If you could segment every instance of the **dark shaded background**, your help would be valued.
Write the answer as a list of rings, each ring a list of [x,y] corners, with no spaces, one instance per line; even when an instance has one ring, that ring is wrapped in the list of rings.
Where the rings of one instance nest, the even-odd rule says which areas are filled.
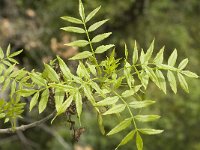
[[[165,55],[167,59],[174,48],[178,48],[179,60],[188,57],[190,61],[189,68],[200,75],[200,0],[100,0],[84,0],[86,12],[89,12],[101,4],[102,8],[95,20],[97,21],[104,18],[108,18],[111,20],[101,30],[104,32],[112,31],[113,35],[108,42],[116,44],[117,48],[117,55],[120,57],[124,55],[123,47],[124,41],[129,45],[130,53],[133,46],[134,40],[137,40],[140,47],[147,48],[150,42],[155,38],[156,42],[156,51],[158,51],[164,44],[166,48]],[[60,17],[66,15],[78,17],[78,0],[0,0],[0,44],[4,49],[10,43],[14,50],[24,49],[24,51],[18,58],[22,66],[30,70],[34,68],[41,70],[43,67],[43,62],[47,62],[58,54],[67,59],[79,50],[62,45],[77,37],[74,35],[63,32],[58,29],[68,24],[60,19]],[[200,84],[200,80],[188,80],[191,93],[188,95],[179,89],[179,94],[175,95],[169,90],[167,96],[152,86],[149,88],[148,97],[157,99],[157,103],[151,111],[161,115],[162,117],[158,122],[151,125],[155,127],[164,129],[166,131],[161,135],[144,137],[145,149],[148,150],[200,150],[200,144]],[[50,129],[47,124],[40,127],[26,131],[24,134],[20,133],[9,136],[0,135],[0,149],[5,150],[10,150],[14,148],[16,150],[27,150],[31,149],[44,150],[71,149],[71,134],[69,130],[65,119],[59,118]],[[125,133],[118,134],[118,136],[108,137],[102,136],[98,129],[95,118],[92,113],[89,111],[83,115],[85,120],[84,125],[87,129],[81,139],[80,144],[86,147],[79,150],[92,150],[91,146],[95,150],[112,150],[118,144],[125,134]],[[36,109],[31,116],[28,112],[24,114],[27,121],[31,119],[39,119]],[[129,150],[136,149],[133,142],[120,149]],[[116,120],[106,122],[106,130],[110,129],[112,125]]]

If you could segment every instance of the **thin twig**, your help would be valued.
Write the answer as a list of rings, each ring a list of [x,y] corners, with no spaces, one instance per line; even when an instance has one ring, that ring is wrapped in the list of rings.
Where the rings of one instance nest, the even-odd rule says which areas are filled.
[[[30,128],[32,128],[41,124],[45,122],[54,117],[55,113],[54,111],[53,113],[52,113],[46,117],[38,121],[31,123],[27,125],[22,125],[18,127],[15,128],[15,130],[12,129],[14,128],[0,129],[0,134],[6,134],[15,133],[17,131],[24,131]]]

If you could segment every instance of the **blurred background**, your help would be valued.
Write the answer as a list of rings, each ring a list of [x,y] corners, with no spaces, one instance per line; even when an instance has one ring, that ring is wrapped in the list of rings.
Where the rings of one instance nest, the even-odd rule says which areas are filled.
[[[137,40],[139,46],[146,49],[155,37],[156,49],[156,53],[164,44],[166,48],[165,56],[166,60],[174,48],[178,48],[179,57],[179,61],[187,56],[190,61],[188,68],[200,75],[200,0],[100,0],[83,0],[85,7],[87,13],[100,5],[103,7],[95,20],[98,21],[104,18],[109,18],[110,20],[99,32],[113,32],[112,37],[106,42],[116,44],[117,57],[122,57],[124,54],[123,46],[125,41],[128,45],[131,53],[133,46],[134,40]],[[0,45],[4,50],[10,42],[13,51],[24,49],[24,52],[17,58],[20,62],[21,68],[24,67],[29,70],[35,68],[40,71],[43,69],[43,62],[47,62],[51,59],[55,58],[55,55],[59,55],[66,59],[76,54],[79,50],[62,45],[72,40],[78,38],[76,35],[65,33],[59,29],[68,24],[59,18],[65,15],[78,17],[78,0],[0,0]],[[169,88],[167,96],[161,92],[156,88],[150,86],[147,97],[158,100],[156,105],[149,110],[163,116],[157,123],[149,124],[156,128],[160,128],[166,130],[163,134],[155,136],[143,136],[144,142],[145,150],[200,150],[200,81],[193,79],[188,81],[190,90],[190,95],[186,94],[181,90],[175,96]],[[16,150],[58,150],[112,150],[121,140],[125,134],[124,132],[111,137],[101,136],[94,114],[89,110],[84,114],[83,125],[86,129],[77,145],[72,146],[72,134],[65,119],[59,118],[51,128],[48,123],[36,128],[28,130],[23,133],[18,133],[15,135],[0,135],[0,150],[10,150],[14,148]],[[27,110],[24,115],[27,122],[39,119],[42,116],[38,116],[37,110],[30,115]],[[110,130],[116,123],[117,119],[108,119],[105,124],[106,130]],[[131,143],[121,148],[125,150],[136,150],[135,143]]]

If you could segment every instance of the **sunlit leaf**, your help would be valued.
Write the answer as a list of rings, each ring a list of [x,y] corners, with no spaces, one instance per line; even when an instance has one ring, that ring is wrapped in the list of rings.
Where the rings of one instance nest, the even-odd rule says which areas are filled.
[[[188,63],[188,59],[187,58],[183,60],[182,60],[178,67],[178,69],[182,70],[186,67]]]
[[[113,107],[104,113],[103,115],[108,115],[116,113],[121,113],[119,112],[125,111],[123,110],[127,107],[126,106],[125,104],[120,104],[113,106]]]
[[[153,40],[150,46],[145,55],[144,60],[146,62],[148,62],[152,55],[154,48],[154,40]]]
[[[143,134],[151,135],[160,134],[164,131],[163,130],[151,129],[139,129],[139,131]]]
[[[38,103],[39,93],[40,92],[36,92],[32,98],[30,102],[30,108],[29,106],[30,112],[32,110],[34,106]]]
[[[108,33],[106,33],[95,36],[92,40],[92,43],[97,43],[109,37],[112,33],[110,32]]]
[[[129,127],[131,123],[132,119],[133,118],[130,118],[126,119],[113,128],[107,135],[109,136],[117,133]]]
[[[174,66],[176,63],[177,58],[178,54],[177,56],[177,51],[176,48],[170,56],[168,60],[168,65],[170,66]]]
[[[162,64],[163,62],[164,56],[163,55],[165,47],[162,47],[158,53],[157,54],[153,62],[156,64]]]
[[[108,45],[104,45],[97,47],[97,50],[96,48],[95,53],[99,54],[102,53],[106,52],[106,51],[115,46],[116,45],[110,44]]]
[[[58,110],[57,115],[59,115],[65,112],[66,112],[67,109],[71,104],[73,100],[73,96],[69,96],[67,99],[66,101],[65,99],[65,101]]]
[[[43,71],[43,75],[48,77],[49,80],[55,82],[59,82],[59,77],[57,73],[55,71],[50,65],[46,64],[44,64],[45,68],[44,73]]]
[[[68,16],[64,16],[60,18],[62,19],[72,23],[78,24],[82,24],[82,21],[79,19],[72,17]]]
[[[57,113],[62,105],[64,99],[65,93],[65,92],[60,89],[55,89],[55,97],[54,95],[55,101],[55,106],[57,111]]]
[[[116,150],[121,146],[126,144],[133,139],[136,131],[134,130],[130,132],[122,139],[122,140],[115,150]]]
[[[75,47],[84,47],[88,45],[90,43],[88,41],[84,40],[76,40],[78,41],[74,41],[70,43],[65,44],[65,45]]]
[[[156,115],[137,115],[134,117],[137,121],[144,122],[149,122],[154,121],[160,118],[160,116]]]
[[[107,19],[105,20],[104,20],[97,22],[89,27],[88,31],[90,32],[94,31],[104,24],[109,20]]]
[[[176,79],[174,75],[171,71],[168,71],[167,75],[169,83],[170,83],[171,88],[176,95],[177,92],[177,88]]]
[[[101,114],[99,113],[97,113],[97,117],[99,128],[102,134],[104,135],[105,134],[105,130],[103,124],[103,119]]]
[[[197,74],[187,70],[186,71],[182,71],[180,72],[188,77],[193,78],[199,78],[199,76]]]
[[[74,60],[85,59],[93,55],[92,54],[92,53],[88,51],[84,51],[84,52],[79,53],[74,56],[75,57],[70,58],[70,60]]]
[[[136,142],[137,150],[143,150],[143,141],[139,133],[140,132],[137,132],[136,137]]]
[[[80,121],[80,117],[82,112],[82,97],[79,91],[77,91],[74,98],[75,98],[75,100],[77,112],[79,119]]]
[[[138,59],[138,50],[136,40],[135,43],[134,48],[133,55],[132,59],[133,65],[137,63]]]
[[[18,89],[17,94],[19,94],[23,97],[28,97],[34,94],[37,90],[29,89],[22,89],[24,90],[19,90]]]
[[[155,73],[158,79],[158,82],[160,86],[160,90],[161,88],[162,90],[166,95],[166,83],[165,78],[163,74],[160,70],[157,69]]]
[[[181,86],[183,90],[185,90],[188,94],[189,92],[189,90],[188,85],[185,79],[182,74],[178,73],[177,76],[178,74],[178,78]]]
[[[142,101],[134,101],[130,103],[129,102],[129,106],[135,109],[140,108],[146,107],[151,105],[155,103],[155,101],[149,100],[146,100]]]
[[[39,110],[39,113],[42,113],[45,109],[47,106],[49,95],[49,89],[46,89],[42,92],[41,97],[39,104],[39,108],[38,106]]]
[[[115,97],[108,97],[103,100],[98,102],[96,105],[97,106],[105,106],[115,104],[119,99],[119,97],[117,96],[113,96]]]
[[[79,0],[79,13],[83,21],[84,19],[85,21],[85,16],[84,7],[82,1],[83,0]]]
[[[68,32],[79,33],[85,33],[85,30],[81,28],[77,27],[73,27],[69,26],[71,27],[66,27],[60,28],[63,30]]]
[[[70,70],[63,60],[58,56],[57,55],[58,62],[59,60],[59,65],[62,72],[65,77],[65,78],[70,79],[72,78],[72,75]]]
[[[42,76],[36,73],[32,72],[33,73],[30,73],[31,80],[35,83],[40,86],[45,86],[46,85],[46,81],[43,77],[42,79]]]
[[[85,20],[85,22],[87,22],[91,20],[96,14],[100,9],[101,7],[100,5],[99,7],[95,9],[90,13],[88,15]]]

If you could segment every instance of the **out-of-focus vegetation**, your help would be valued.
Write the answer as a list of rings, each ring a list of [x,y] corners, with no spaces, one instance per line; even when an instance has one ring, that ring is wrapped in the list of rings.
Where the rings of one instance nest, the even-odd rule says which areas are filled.
[[[101,30],[106,31],[113,31],[111,42],[117,45],[116,49],[119,57],[124,54],[122,47],[126,41],[132,47],[134,42],[135,38],[142,47],[148,46],[151,40],[156,38],[156,45],[157,49],[161,48],[161,45],[165,45],[169,56],[175,46],[178,49],[180,58],[189,57],[190,63],[190,69],[199,74],[200,58],[200,0],[125,0],[121,1],[111,0],[84,0],[88,12],[100,5],[103,5],[97,20],[105,17],[110,19],[109,23]],[[65,58],[71,57],[77,50],[62,45],[75,38],[58,30],[66,24],[60,20],[60,16],[68,15],[73,16],[77,15],[77,8],[78,0],[61,0],[57,1],[53,0],[34,1],[22,0],[0,0],[0,45],[4,47],[9,43],[14,46],[14,50],[25,49],[24,53],[18,58],[22,65],[28,69],[36,68],[41,69],[42,62],[46,62],[57,54]],[[148,137],[145,140],[145,149],[152,150],[158,149],[167,150],[200,150],[200,136],[198,131],[200,130],[200,100],[200,81],[197,80],[190,81],[190,94],[186,95],[180,91],[178,95],[171,94],[167,96],[158,91],[154,86],[151,87],[147,97],[157,98],[157,103],[153,110],[162,116],[159,122],[153,126],[166,130],[163,134],[158,136]],[[67,147],[72,145],[70,131],[65,127],[67,123],[60,120],[60,122],[55,124],[54,129],[50,129],[46,125],[36,129],[27,131],[23,134],[30,140],[25,143],[20,143],[20,133],[12,136],[0,136],[0,149],[7,150],[15,148],[16,150],[27,149],[48,149],[52,150],[61,149],[71,149]],[[113,149],[125,134],[120,135],[117,137],[106,138],[100,134],[97,124],[89,110],[85,116],[85,121],[83,125],[87,128],[86,132],[81,138],[80,144],[92,146],[94,150]],[[60,138],[57,133],[63,137],[66,143],[58,142]],[[111,129],[112,119],[106,126],[107,129]],[[131,145],[127,145],[124,149],[136,149]],[[31,118],[37,119],[38,117],[27,115],[27,120]]]

